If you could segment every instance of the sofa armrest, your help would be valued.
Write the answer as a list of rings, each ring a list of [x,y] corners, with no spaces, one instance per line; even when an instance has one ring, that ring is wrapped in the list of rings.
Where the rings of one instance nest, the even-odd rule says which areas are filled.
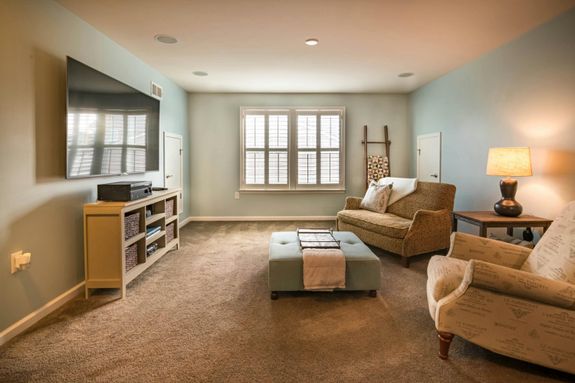
[[[414,215],[413,220],[403,241],[403,256],[409,256],[419,254],[441,249],[445,249],[449,247],[449,237],[451,230],[451,215],[449,211],[444,209],[435,211],[427,210],[418,210]]]
[[[541,303],[568,309],[575,309],[575,285],[563,281],[553,280],[531,273],[481,261],[472,260],[468,263],[463,281],[467,280],[470,286],[493,291],[506,295],[536,301]]]
[[[449,210],[439,210],[435,211],[422,209],[417,211],[415,214],[407,235],[412,235],[417,232],[418,237],[422,233],[440,230],[449,233],[451,232],[451,216]]]
[[[465,260],[471,260],[473,259],[487,262],[516,269],[520,268],[531,252],[531,249],[516,245],[459,232],[455,232],[451,234],[451,245],[447,256]]]
[[[356,210],[360,209],[360,205],[362,200],[362,198],[356,197],[346,197],[344,210]]]

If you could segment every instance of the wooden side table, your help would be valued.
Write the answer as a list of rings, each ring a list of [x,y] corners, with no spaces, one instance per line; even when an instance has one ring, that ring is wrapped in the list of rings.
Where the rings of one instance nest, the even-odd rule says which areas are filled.
[[[513,235],[513,228],[518,227],[526,228],[529,227],[542,227],[544,233],[552,223],[552,220],[551,220],[530,215],[522,215],[518,217],[507,217],[498,215],[491,211],[456,211],[452,213],[453,223],[452,230],[457,232],[457,224],[459,220],[478,226],[480,231],[479,235],[482,237],[487,237],[487,228],[507,228],[507,235]]]

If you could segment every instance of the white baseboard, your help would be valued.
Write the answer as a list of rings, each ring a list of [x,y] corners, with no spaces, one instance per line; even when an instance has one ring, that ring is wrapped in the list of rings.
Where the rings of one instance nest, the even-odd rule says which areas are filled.
[[[4,344],[14,337],[22,333],[40,320],[56,310],[74,298],[84,293],[84,288],[85,282],[82,282],[53,299],[41,307],[33,311],[4,330],[0,332],[0,346]]]
[[[337,217],[333,216],[192,216],[187,218],[188,222],[220,221],[222,222],[229,221],[335,221]]]
[[[186,225],[190,222],[191,222],[191,217],[188,217],[180,221],[179,226],[180,229]]]

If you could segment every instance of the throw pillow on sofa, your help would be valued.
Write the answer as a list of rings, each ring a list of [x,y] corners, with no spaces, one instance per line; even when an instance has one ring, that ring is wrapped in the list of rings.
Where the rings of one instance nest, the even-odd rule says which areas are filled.
[[[387,208],[390,197],[393,184],[380,185],[372,180],[365,195],[360,204],[360,208],[372,211],[379,213],[385,213]]]

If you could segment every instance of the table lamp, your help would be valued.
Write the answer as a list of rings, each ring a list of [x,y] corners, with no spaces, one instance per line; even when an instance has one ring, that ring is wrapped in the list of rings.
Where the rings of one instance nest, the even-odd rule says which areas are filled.
[[[532,172],[530,156],[530,148],[526,147],[501,147],[489,149],[486,174],[496,176],[506,176],[500,182],[500,187],[502,198],[494,204],[494,208],[495,212],[500,215],[512,217],[519,216],[522,212],[522,206],[514,198],[516,194],[518,181],[510,177],[531,176]]]

